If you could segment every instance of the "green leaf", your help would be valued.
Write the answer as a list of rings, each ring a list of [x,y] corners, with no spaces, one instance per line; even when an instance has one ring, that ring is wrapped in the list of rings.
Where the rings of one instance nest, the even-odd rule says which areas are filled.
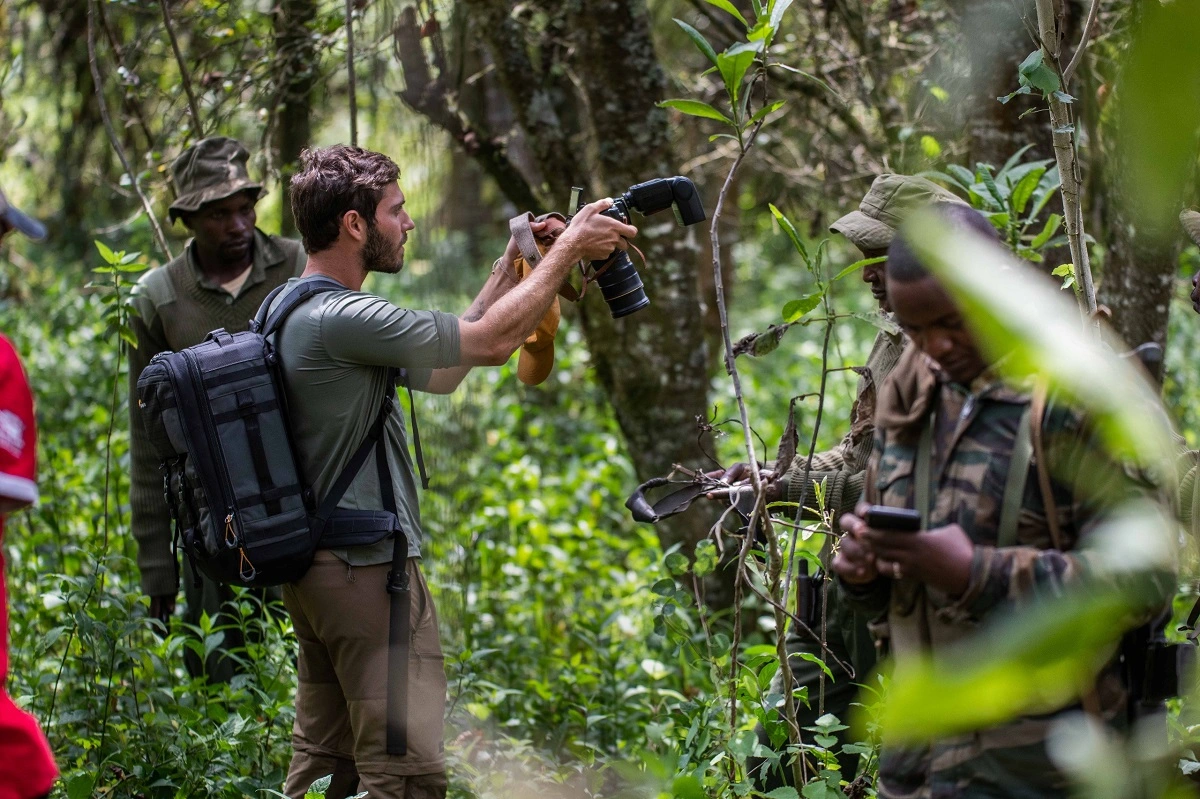
[[[675,592],[676,585],[675,581],[670,578],[665,578],[658,581],[652,586],[651,591],[655,594],[662,596],[667,596]]]
[[[742,42],[732,46],[717,56],[717,67],[724,81],[732,106],[737,105],[745,75],[762,47],[762,41],[757,42]]]
[[[1166,573],[1173,558],[1172,523],[1159,510],[1145,503],[1126,508],[1095,531],[1088,553],[1096,558],[1095,567],[1059,594],[1046,596],[933,659],[921,658],[895,670],[888,703],[884,705],[881,725],[888,740],[899,743],[921,741],[994,726],[1023,714],[1051,712],[1073,701],[1084,687],[1092,684],[1097,670],[1110,658],[1117,642],[1159,592],[1157,572]]]
[[[1046,94],[1050,94],[1059,90],[1061,86],[1057,73],[1050,67],[1044,63],[1044,53],[1040,48],[1029,55],[1018,67],[1021,82],[1034,87]]]
[[[99,252],[102,258],[107,264],[114,265],[120,262],[120,256],[99,240],[94,240],[94,244]]]
[[[1030,199],[1046,171],[1046,167],[1040,167],[1032,170],[1024,175],[1012,190],[1011,199],[1012,204],[1018,214],[1024,213]]]
[[[772,103],[760,109],[748,120],[747,125],[748,127],[753,125],[761,119],[785,105],[786,101],[781,100]]]
[[[672,552],[666,556],[665,561],[666,566],[672,575],[680,575],[686,573],[688,569],[688,558],[679,552]]]
[[[1029,86],[1021,86],[1021,87],[1007,95],[998,97],[997,100],[1002,104],[1006,104],[1012,100],[1015,97],[1019,95],[1028,95],[1033,92]]]
[[[67,786],[67,793],[68,799],[87,799],[91,796],[93,784],[97,781],[94,776],[83,774],[77,774],[68,781]]]
[[[886,255],[858,260],[844,268],[834,276],[833,281],[839,280],[868,266],[885,262],[887,259]]]
[[[1050,215],[1045,224],[1041,232],[1036,235],[1030,243],[1030,247],[1036,250],[1041,248],[1052,238],[1059,229],[1063,220],[1062,216],[1055,213]]]
[[[795,788],[790,786],[784,786],[775,789],[763,795],[767,799],[798,799],[798,794]]]
[[[769,24],[774,30],[778,30],[783,16],[794,0],[775,0],[770,13]]]
[[[820,305],[824,292],[815,292],[794,300],[787,302],[782,310],[782,314],[784,321],[790,324],[800,320],[805,315]]]
[[[969,191],[971,186],[976,182],[974,174],[964,167],[957,164],[948,164],[945,168],[948,173],[953,176],[964,189]]]
[[[804,261],[806,265],[811,269],[811,259],[807,250],[794,226],[782,213],[774,204],[769,204],[769,209]]]
[[[658,103],[659,107],[671,108],[688,115],[717,120],[732,126],[732,120],[710,105],[700,101],[685,99],[669,99]]]
[[[799,652],[792,656],[818,666],[827,676],[830,680],[834,679],[832,672],[822,659],[812,653],[804,652]]]
[[[687,23],[675,17],[674,21],[686,34],[700,51],[705,55],[714,66],[717,64],[717,55],[715,50],[703,35],[693,27]]]
[[[672,784],[672,794],[681,799],[706,799],[707,795],[704,790],[700,782],[695,776],[689,775],[686,775],[675,778]]]
[[[934,136],[926,135],[922,135],[920,142],[920,146],[925,156],[931,160],[936,159],[941,155],[942,149],[940,144]]]
[[[933,85],[929,87],[929,93],[942,104],[948,103],[949,98],[949,93],[943,88],[939,86]]]
[[[986,164],[979,164],[979,176],[980,180],[988,191],[990,197],[994,202],[998,210],[1003,210],[1006,206],[1004,196],[1001,192],[993,177],[990,166]]]
[[[809,72],[778,62],[773,62],[768,65],[771,68],[776,68],[802,76],[818,84],[836,98],[840,103],[845,104],[845,100],[825,81]]]
[[[743,25],[749,28],[749,24],[741,13],[729,0],[704,0],[709,4],[721,9],[738,19]]]
[[[1162,231],[1163,236],[1175,237],[1175,231],[1161,221],[1176,216],[1180,199],[1190,188],[1197,160],[1196,130],[1200,129],[1200,103],[1195,100],[1196,87],[1200,85],[1200,64],[1196,43],[1200,41],[1200,2],[1148,3],[1130,45],[1122,55],[1122,72],[1113,95],[1118,103],[1114,116],[1118,125],[1115,139],[1127,178],[1121,204],[1132,212],[1135,224],[1145,224],[1148,230]]]

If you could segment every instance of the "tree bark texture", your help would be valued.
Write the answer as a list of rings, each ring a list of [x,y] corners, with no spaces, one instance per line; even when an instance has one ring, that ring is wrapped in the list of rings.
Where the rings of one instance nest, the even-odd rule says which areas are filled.
[[[288,188],[291,176],[295,173],[301,150],[310,143],[312,136],[312,95],[316,85],[315,69],[318,62],[314,39],[308,26],[315,18],[317,10],[316,0],[279,0],[275,13],[275,40],[278,82],[275,98],[274,145],[277,152],[283,193],[281,230],[284,236],[295,236],[297,232],[290,205]]]
[[[600,0],[529,3],[519,9],[499,0],[467,0],[471,30],[468,40],[483,41],[515,123],[510,130],[494,130],[458,96],[462,90],[433,45],[431,58],[424,53],[415,15],[406,9],[396,28],[396,51],[405,71],[404,101],[448,132],[496,181],[519,210],[562,209],[571,185],[583,186],[589,199],[616,195],[637,182],[677,174],[679,164],[673,163],[666,112],[655,105],[669,93],[652,41],[645,0]],[[646,254],[645,268],[634,258],[652,305],[622,320],[613,320],[594,286],[577,311],[599,380],[612,404],[640,478],[664,474],[676,463],[699,463],[697,417],[706,414],[709,363],[698,286],[702,231],[680,229],[669,210],[648,218],[634,217],[640,232],[635,243]],[[657,527],[663,546],[697,543],[708,529],[701,515],[685,514]],[[537,174],[523,173],[510,154],[510,143],[519,138],[533,156]]]

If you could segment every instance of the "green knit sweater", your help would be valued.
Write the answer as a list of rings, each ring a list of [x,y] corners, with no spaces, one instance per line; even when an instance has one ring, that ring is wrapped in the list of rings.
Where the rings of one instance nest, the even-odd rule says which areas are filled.
[[[138,344],[129,351],[129,363],[132,532],[138,544],[138,562],[143,590],[150,596],[174,595],[178,589],[171,549],[171,522],[158,461],[149,442],[137,403],[136,380],[155,353],[178,350],[201,343],[210,331],[222,328],[232,333],[244,331],[269,291],[304,271],[306,256],[300,243],[255,231],[252,271],[235,297],[202,275],[195,258],[192,241],[181,255],[166,265],[143,275],[133,290],[134,313],[130,322]]]

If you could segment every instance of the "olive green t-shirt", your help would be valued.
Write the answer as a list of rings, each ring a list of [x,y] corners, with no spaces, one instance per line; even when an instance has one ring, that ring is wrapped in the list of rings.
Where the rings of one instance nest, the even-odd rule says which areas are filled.
[[[318,502],[327,493],[366,436],[377,415],[391,368],[405,368],[411,388],[421,391],[428,383],[432,369],[458,365],[460,357],[458,318],[450,313],[403,309],[375,295],[349,290],[320,293],[299,305],[286,320],[276,342],[284,372],[294,442],[305,480],[311,485]],[[401,408],[397,402],[386,419],[384,441],[400,524],[409,540],[409,557],[419,557],[422,534],[416,483]],[[374,454],[370,455],[338,504],[339,508],[381,511],[383,504]],[[350,565],[374,565],[391,561],[393,544],[389,538],[372,545],[332,551]],[[301,279],[293,277],[286,285],[293,286]]]

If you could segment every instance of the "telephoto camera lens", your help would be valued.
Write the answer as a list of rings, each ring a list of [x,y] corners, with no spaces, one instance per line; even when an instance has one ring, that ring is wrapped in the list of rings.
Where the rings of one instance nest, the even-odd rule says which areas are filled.
[[[626,252],[618,250],[614,256],[611,264],[597,279],[597,283],[614,319],[628,315],[648,306],[650,302],[645,292],[640,276]]]
[[[648,306],[650,302],[646,294],[640,277],[627,253],[618,249],[610,257],[611,264],[599,276],[596,281],[614,319],[626,316]],[[615,200],[613,206],[602,214],[628,224],[629,218],[626,208],[626,196]],[[603,262],[592,262],[596,269],[602,268]]]

